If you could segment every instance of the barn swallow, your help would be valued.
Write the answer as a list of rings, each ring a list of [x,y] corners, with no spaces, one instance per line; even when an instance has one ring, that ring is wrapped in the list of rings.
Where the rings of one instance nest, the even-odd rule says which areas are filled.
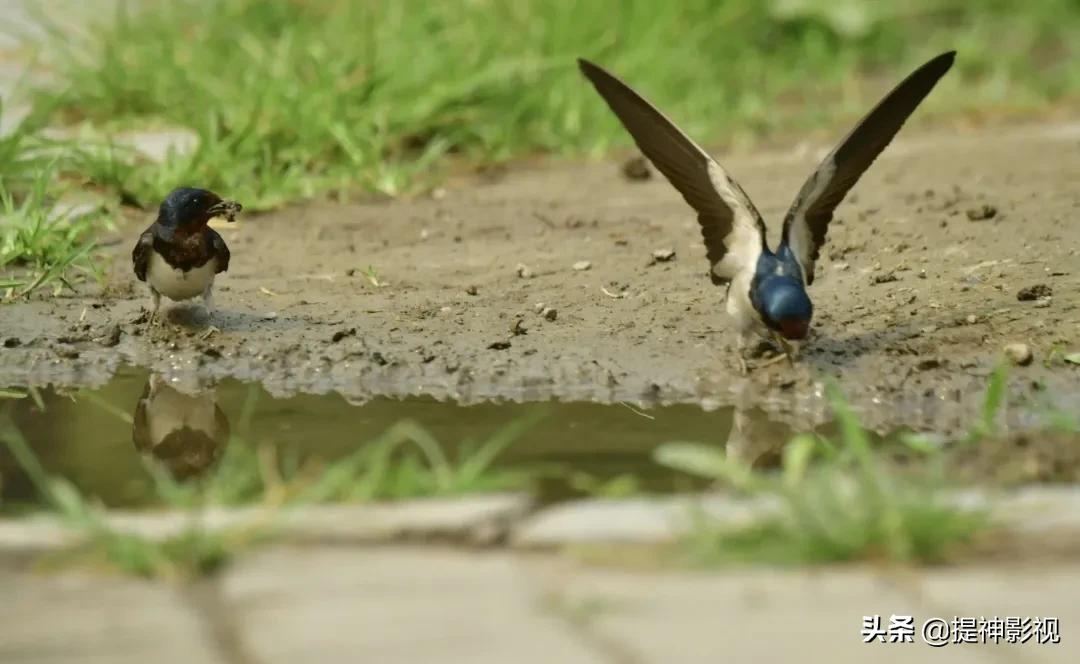
[[[228,419],[218,405],[215,392],[211,389],[191,396],[174,388],[157,374],[152,374],[136,406],[132,437],[137,450],[165,467],[174,479],[183,480],[203,474],[220,458],[229,439],[230,431]]]
[[[789,361],[809,331],[813,308],[805,287],[813,283],[815,267],[835,208],[901,128],[905,121],[954,63],[955,50],[930,59],[889,92],[821,162],[800,189],[784,220],[780,244],[774,253],[767,244],[765,222],[747,195],[732,177],[668,118],[622,81],[593,63],[579,58],[579,66],[624,126],[642,152],[697,212],[714,285],[727,285],[726,311],[736,320],[740,367],[747,373],[744,351],[755,336],[771,337],[780,345]]]
[[[172,191],[161,204],[157,218],[141,235],[132,252],[134,272],[138,279],[148,283],[152,299],[150,325],[156,320],[162,295],[179,302],[201,294],[208,317],[211,312],[213,282],[216,274],[227,271],[231,255],[222,237],[207,225],[211,218],[222,215],[231,223],[243,207],[235,201],[226,200],[207,190],[192,188],[179,188]]]

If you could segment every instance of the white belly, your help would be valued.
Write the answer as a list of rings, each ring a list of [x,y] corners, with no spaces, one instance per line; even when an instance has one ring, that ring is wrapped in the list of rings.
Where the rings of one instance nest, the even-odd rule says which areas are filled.
[[[189,396],[166,386],[151,394],[146,409],[146,420],[148,435],[152,445],[156,446],[168,435],[184,427],[214,438],[217,432],[217,421],[215,415],[215,397],[211,391],[198,396]]]
[[[212,284],[216,271],[217,259],[213,258],[204,265],[190,269],[186,272],[172,267],[161,258],[157,253],[153,252],[150,257],[147,272],[147,283],[159,293],[175,301],[187,299],[200,295]]]
[[[753,275],[745,270],[736,276],[731,285],[727,298],[726,307],[727,311],[733,318],[740,333],[756,332],[760,334],[767,334],[767,329],[750,301],[749,294],[750,282]]]

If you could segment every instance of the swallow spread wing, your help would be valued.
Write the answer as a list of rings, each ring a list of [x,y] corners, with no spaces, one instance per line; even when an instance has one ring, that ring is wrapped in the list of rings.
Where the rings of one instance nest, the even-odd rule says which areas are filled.
[[[765,225],[759,213],[741,187],[725,172],[723,168],[653,105],[613,75],[593,63],[579,59],[581,69],[628,131],[642,152],[682,195],[688,204],[696,210],[711,267],[710,276],[714,284],[727,283],[743,270],[754,270],[765,243]]]
[[[934,58],[919,68],[898,85],[873,108],[820,164],[803,185],[785,218],[781,244],[787,244],[804,270],[806,283],[811,284],[814,278],[814,267],[826,238],[827,230],[835,209],[861,176],[895,136],[905,121],[953,64],[956,51],[950,51]]]

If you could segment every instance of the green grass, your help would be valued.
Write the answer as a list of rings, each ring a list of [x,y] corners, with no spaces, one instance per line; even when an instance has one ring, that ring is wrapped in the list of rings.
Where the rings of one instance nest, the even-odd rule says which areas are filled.
[[[82,536],[75,549],[55,558],[60,562],[100,562],[111,568],[142,577],[178,580],[187,579],[211,573],[221,568],[235,551],[255,540],[259,534],[248,530],[228,532],[206,528],[201,525],[198,512],[193,511],[189,525],[178,534],[159,539],[115,530],[105,520],[103,511],[65,479],[49,475],[38,461],[24,437],[6,415],[0,413],[0,442],[4,443],[53,513],[67,526]]]
[[[455,456],[447,456],[442,444],[420,425],[410,420],[401,421],[373,440],[360,443],[354,453],[333,462],[301,461],[296,455],[275,453],[271,448],[254,449],[239,437],[231,441],[219,467],[204,482],[178,483],[162,472],[155,472],[159,493],[172,505],[187,505],[205,502],[228,505],[259,503],[282,506],[338,502],[363,502],[431,497],[448,497],[479,493],[529,489],[536,477],[527,469],[506,469],[493,466],[494,462],[542,413],[538,411],[535,415],[513,421],[482,441],[463,443]]]
[[[714,141],[743,141],[776,131],[838,126],[861,114],[890,83],[930,56],[953,47],[961,51],[956,71],[928,101],[926,112],[1034,109],[1074,96],[1080,85],[1080,6],[1070,0],[1025,3],[942,0],[868,3],[851,0],[796,0],[658,3],[651,0],[449,0],[442,2],[180,0],[93,18],[81,35],[59,34],[44,49],[43,58],[58,70],[60,86],[38,95],[38,103],[101,138],[134,127],[181,126],[199,135],[199,149],[158,166],[127,152],[94,152],[71,166],[92,184],[108,187],[145,206],[154,205],[169,188],[184,182],[215,188],[257,210],[327,193],[376,192],[397,194],[430,184],[448,155],[483,164],[533,153],[594,154],[629,141],[613,117],[576,71],[575,58],[583,55],[605,64],[648,94],[695,136]]]
[[[751,494],[775,498],[780,506],[777,514],[740,528],[727,527],[702,516],[687,541],[687,551],[695,563],[742,562],[789,564],[824,563],[865,559],[907,563],[932,563],[946,561],[957,547],[969,542],[989,525],[988,515],[952,506],[943,500],[940,479],[891,472],[873,452],[869,437],[835,386],[829,385],[828,393],[840,431],[837,443],[817,436],[798,436],[784,448],[782,472],[779,476],[755,471],[710,447],[689,443],[671,443],[657,450],[657,461],[669,467],[722,482]]]
[[[51,286],[75,290],[75,282],[89,278],[100,279],[100,274],[90,260],[90,254],[94,246],[93,234],[97,227],[105,223],[102,210],[73,214],[53,207],[55,201],[52,194],[53,168],[48,165],[42,169],[18,202],[15,193],[0,179],[0,302],[29,294],[40,288]]]

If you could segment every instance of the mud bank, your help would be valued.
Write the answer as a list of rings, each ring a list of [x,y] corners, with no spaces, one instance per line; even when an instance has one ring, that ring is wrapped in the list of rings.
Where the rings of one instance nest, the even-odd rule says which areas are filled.
[[[120,233],[104,237],[107,282],[55,298],[46,296],[0,306],[0,385],[100,385],[124,363],[147,367],[192,385],[231,377],[262,382],[272,394],[340,392],[350,399],[421,394],[464,401],[563,399],[762,407],[779,419],[800,427],[824,420],[823,379],[836,378],[869,425],[880,430],[907,427],[952,432],[967,427],[1005,344],[1022,341],[1032,348],[1036,361],[1011,372],[1012,424],[1030,424],[1039,404],[1076,409],[1080,402],[1080,368],[1055,360],[1055,349],[1080,350],[1080,188],[1080,125],[1055,125],[916,136],[893,144],[839,209],[811,292],[816,308],[814,333],[794,371],[782,362],[741,377],[720,289],[711,285],[695,219],[676,193],[658,177],[641,180],[626,177],[618,161],[511,169],[494,179],[456,183],[424,199],[344,205],[316,204],[218,226],[234,253],[231,268],[218,283],[212,331],[199,308],[173,304],[170,327],[146,333],[142,322],[148,298],[131,273],[129,251],[148,215],[126,220]],[[824,145],[762,155],[717,155],[757,202],[775,238],[788,203],[820,156]],[[1019,290],[1041,284],[1052,296],[1020,301]],[[656,260],[656,250],[675,250],[673,259]]]

